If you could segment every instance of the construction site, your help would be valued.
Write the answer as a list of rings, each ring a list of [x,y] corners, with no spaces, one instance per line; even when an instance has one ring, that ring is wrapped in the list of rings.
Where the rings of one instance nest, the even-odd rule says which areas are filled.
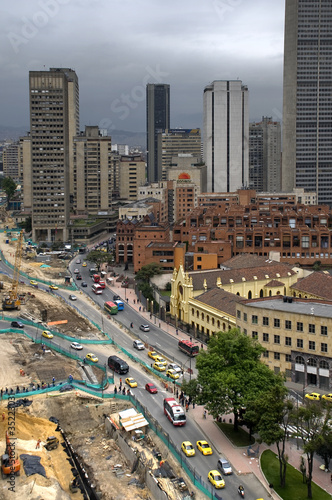
[[[0,499],[63,499],[98,498],[107,500],[126,499],[172,499],[206,498],[191,485],[183,470],[164,444],[151,430],[130,399],[106,398],[101,397],[113,395],[113,387],[107,387],[104,394],[92,396],[76,388],[62,391],[62,385],[49,392],[46,388],[52,388],[52,381],[66,381],[70,376],[83,381],[82,363],[41,345],[19,332],[8,332],[0,334],[0,348],[2,352],[2,362],[0,366],[1,393],[0,420],[0,444],[2,456],[2,481],[0,489]],[[3,306],[7,302],[10,306],[4,308],[3,315],[14,319],[25,318],[46,324],[60,319],[66,321],[56,326],[59,332],[81,339],[102,339],[99,330],[73,308],[51,293],[20,283],[19,275],[14,275],[15,287],[12,276],[0,275]],[[52,258],[46,270],[47,275],[22,251],[19,268],[33,277],[61,284],[66,271],[62,262]],[[5,243],[6,235],[0,234],[0,245],[3,256],[17,268],[17,241]],[[25,392],[32,387],[45,387],[45,393],[32,395]],[[97,367],[90,367],[97,381],[101,382],[103,374]],[[107,351],[117,353],[115,346],[107,346]],[[19,308],[15,302],[19,295],[20,301]]]

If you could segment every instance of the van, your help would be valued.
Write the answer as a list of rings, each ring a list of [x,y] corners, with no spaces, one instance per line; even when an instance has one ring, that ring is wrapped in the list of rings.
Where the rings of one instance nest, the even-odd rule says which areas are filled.
[[[218,469],[225,475],[229,475],[233,473],[232,468],[230,464],[227,460],[223,458],[219,458],[217,465]]]
[[[128,373],[129,369],[129,367],[127,363],[123,360],[117,356],[113,355],[114,356],[109,356],[108,361],[108,367],[112,370],[120,374],[124,374]]]

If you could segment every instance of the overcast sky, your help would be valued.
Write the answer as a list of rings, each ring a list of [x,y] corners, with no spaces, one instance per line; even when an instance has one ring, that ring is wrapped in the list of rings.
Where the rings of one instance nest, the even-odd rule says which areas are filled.
[[[263,115],[281,120],[284,16],[284,0],[46,0],[1,1],[0,14],[0,94],[1,112],[0,125],[20,127],[29,125],[28,96],[28,74],[30,70],[47,70],[51,67],[69,67],[75,70],[79,78],[80,94],[80,118],[81,130],[86,125],[98,125],[103,128],[140,132],[145,132],[145,83],[169,83],[171,87],[171,127],[195,128],[202,126],[203,91],[205,86],[214,80],[240,79],[249,89],[250,121],[259,121]]]

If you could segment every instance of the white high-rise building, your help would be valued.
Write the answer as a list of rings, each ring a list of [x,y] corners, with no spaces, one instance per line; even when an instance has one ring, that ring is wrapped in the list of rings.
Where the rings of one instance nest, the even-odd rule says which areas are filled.
[[[249,130],[248,89],[239,79],[234,81],[215,81],[204,88],[203,107],[203,147],[204,161],[207,167],[207,192],[232,192],[248,185],[249,167],[249,148],[248,144]]]
[[[331,84],[332,80],[332,0],[286,0],[285,24],[283,101],[283,146],[282,169],[282,190],[288,192],[295,188],[302,188],[306,191],[316,192],[318,204],[328,204],[332,207],[332,124],[331,120],[332,106]]]

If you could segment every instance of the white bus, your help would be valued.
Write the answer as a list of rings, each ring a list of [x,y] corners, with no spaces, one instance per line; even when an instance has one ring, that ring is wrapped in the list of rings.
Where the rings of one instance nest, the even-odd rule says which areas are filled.
[[[165,398],[163,404],[164,408],[164,412],[167,417],[172,423],[175,426],[182,426],[186,424],[186,416],[184,411],[181,405],[173,398]]]
[[[102,294],[103,290],[103,288],[97,283],[96,283],[92,285],[92,291],[96,294]]]

